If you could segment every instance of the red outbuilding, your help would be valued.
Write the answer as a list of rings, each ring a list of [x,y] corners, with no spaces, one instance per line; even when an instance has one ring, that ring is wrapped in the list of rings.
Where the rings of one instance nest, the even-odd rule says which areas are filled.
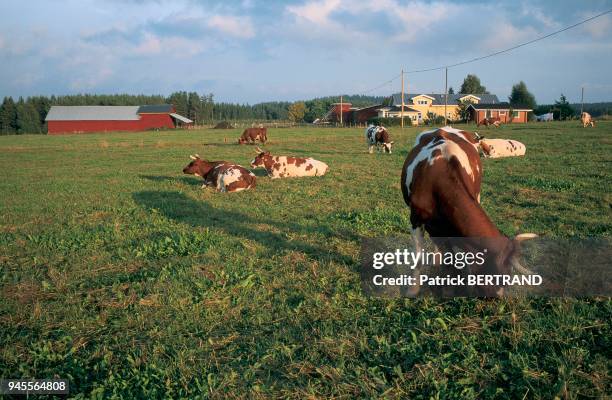
[[[118,131],[142,131],[158,129],[173,129],[179,127],[192,127],[193,121],[176,113],[174,106],[169,104],[161,105],[129,106],[52,106],[46,117],[47,129],[49,135]]]

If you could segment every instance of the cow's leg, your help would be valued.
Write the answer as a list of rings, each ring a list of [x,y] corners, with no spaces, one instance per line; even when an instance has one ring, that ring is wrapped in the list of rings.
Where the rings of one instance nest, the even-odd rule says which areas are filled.
[[[368,151],[370,155],[371,154],[373,153],[373,145],[370,144],[368,147]]]

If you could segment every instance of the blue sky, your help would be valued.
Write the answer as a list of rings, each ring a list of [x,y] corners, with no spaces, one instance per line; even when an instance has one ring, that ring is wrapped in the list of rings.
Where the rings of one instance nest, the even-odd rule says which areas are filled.
[[[612,1],[592,0],[587,2],[542,0],[497,2],[467,1],[337,0],[261,1],[251,0],[218,2],[191,0],[31,0],[0,2],[0,97],[80,93],[129,93],[166,94],[178,90],[214,93],[216,100],[245,103],[278,100],[296,100],[329,95],[361,93],[387,95],[400,89],[399,79],[376,90],[371,89],[398,75],[402,67],[409,70],[448,64],[496,51],[553,31],[611,8]],[[508,54],[449,70],[449,84],[457,89],[466,74],[475,73],[492,93],[506,100],[514,83],[523,79],[539,103],[550,103],[563,92],[572,101],[580,101],[580,87],[584,86],[587,102],[612,101],[612,13],[587,24]],[[406,83],[410,92],[442,92],[444,88],[444,71],[406,75]]]

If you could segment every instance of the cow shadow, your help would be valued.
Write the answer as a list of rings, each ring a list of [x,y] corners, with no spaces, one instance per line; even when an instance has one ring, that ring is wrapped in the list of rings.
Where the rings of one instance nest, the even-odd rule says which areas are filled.
[[[182,183],[187,185],[196,186],[201,186],[203,182],[201,179],[194,179],[194,177],[184,176],[179,177],[173,176],[151,175],[139,175],[140,178],[148,180],[155,182],[167,182]]]
[[[336,232],[327,225],[306,226],[284,220],[274,220],[264,217],[256,217],[257,213],[247,214],[242,212],[217,208],[205,201],[197,201],[177,191],[140,191],[132,195],[135,202],[146,210],[159,214],[176,221],[191,226],[213,228],[217,229],[231,236],[241,239],[245,238],[259,243],[269,251],[276,252],[285,250],[302,252],[311,258],[321,261],[330,260],[347,265],[355,262],[352,258],[338,253],[326,244],[322,245],[307,243],[301,240],[289,239],[297,233],[302,235],[321,234],[326,237],[338,236],[344,239],[350,238],[353,234],[345,232]],[[273,226],[272,231],[262,230],[263,226]],[[357,240],[356,235],[353,239]]]

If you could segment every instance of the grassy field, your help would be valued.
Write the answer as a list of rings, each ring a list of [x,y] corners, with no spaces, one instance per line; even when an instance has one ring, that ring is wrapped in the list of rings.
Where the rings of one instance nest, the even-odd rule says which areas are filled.
[[[495,300],[373,299],[363,296],[359,282],[360,237],[409,232],[409,212],[402,199],[399,185],[401,166],[420,128],[390,129],[396,144],[393,155],[367,154],[362,129],[271,129],[267,148],[278,155],[309,155],[328,163],[331,171],[322,178],[271,180],[258,171],[258,187],[252,191],[224,195],[200,187],[198,178],[181,175],[190,153],[249,165],[254,147],[233,145],[240,132],[214,130],[62,136],[0,136],[0,337],[0,377],[58,377],[71,379],[71,395],[77,398],[376,398],[604,398],[611,395],[612,303],[609,299],[503,299]],[[483,206],[505,235],[533,231],[541,235],[567,237],[610,236],[612,232],[612,122],[601,122],[595,129],[581,129],[576,122],[518,125],[479,129],[485,136],[517,139],[528,145],[526,158],[484,160]]]

